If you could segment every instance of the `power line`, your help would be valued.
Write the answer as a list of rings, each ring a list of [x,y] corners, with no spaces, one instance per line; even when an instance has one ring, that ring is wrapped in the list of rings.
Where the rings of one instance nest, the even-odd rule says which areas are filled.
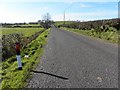
[[[63,11],[65,11],[71,7],[75,2],[73,2]]]
[[[64,11],[64,18],[63,16],[64,22],[64,26],[65,24],[65,11],[69,9],[75,2],[71,2],[73,3],[69,5]]]

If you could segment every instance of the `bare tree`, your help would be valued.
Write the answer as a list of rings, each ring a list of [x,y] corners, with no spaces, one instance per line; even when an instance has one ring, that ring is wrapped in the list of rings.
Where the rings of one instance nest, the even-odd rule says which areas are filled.
[[[49,13],[45,13],[47,14],[43,15],[41,24],[43,27],[48,29],[50,27],[51,23],[51,15]]]
[[[48,13],[47,12],[44,16],[43,14],[43,20],[46,21],[50,21],[51,17],[52,16]]]

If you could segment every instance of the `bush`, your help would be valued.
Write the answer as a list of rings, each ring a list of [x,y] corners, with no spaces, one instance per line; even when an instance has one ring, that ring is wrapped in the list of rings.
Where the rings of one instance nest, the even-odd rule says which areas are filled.
[[[2,61],[3,61],[12,56],[16,55],[15,47],[15,43],[18,42],[20,42],[21,48],[24,49],[27,45],[29,43],[33,40],[34,40],[43,32],[45,31],[43,30],[40,31],[29,37],[24,37],[23,34],[15,34],[3,35],[2,38],[2,47],[3,45],[2,52]]]

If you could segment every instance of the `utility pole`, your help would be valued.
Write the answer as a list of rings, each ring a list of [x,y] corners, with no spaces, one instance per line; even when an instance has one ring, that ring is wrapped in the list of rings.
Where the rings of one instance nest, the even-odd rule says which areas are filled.
[[[64,26],[65,24],[65,18],[66,18],[65,14],[66,10],[70,8],[75,2],[73,2],[73,3],[68,6],[70,7],[67,7],[64,11],[64,15],[63,13],[64,17],[63,16]]]
[[[65,10],[64,12],[64,26],[65,24]]]

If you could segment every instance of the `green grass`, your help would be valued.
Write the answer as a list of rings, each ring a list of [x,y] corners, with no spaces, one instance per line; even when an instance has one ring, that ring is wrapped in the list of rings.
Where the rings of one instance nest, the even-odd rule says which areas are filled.
[[[2,35],[6,35],[16,33],[22,34],[27,37],[28,37],[36,33],[37,32],[38,32],[44,29],[45,28],[2,28]]]
[[[118,31],[115,29],[111,27],[109,29],[107,32],[104,32],[104,31],[100,33],[95,31],[96,30],[82,30],[70,28],[61,27],[61,29],[67,30],[73,32],[78,33],[76,34],[81,34],[95,37],[105,40],[106,40],[112,43],[118,43]]]
[[[48,34],[49,30],[44,31],[39,37],[38,35],[38,38],[34,40],[30,43],[27,46],[23,51],[22,49],[21,55],[22,59],[23,69],[22,71],[17,70],[17,66],[18,66],[17,64],[16,57],[14,56],[5,61],[1,64],[0,65],[2,65],[2,71],[0,71],[1,74],[2,72],[2,77],[0,78],[4,79],[2,81],[2,89],[9,88],[22,88],[26,86],[27,85],[26,81],[29,77],[30,79],[30,70],[34,68],[35,68],[35,67],[38,63],[40,60],[40,58],[43,52],[43,48],[42,48],[46,43],[46,37]],[[24,56],[26,52],[27,52],[30,57],[29,59],[25,58]]]

